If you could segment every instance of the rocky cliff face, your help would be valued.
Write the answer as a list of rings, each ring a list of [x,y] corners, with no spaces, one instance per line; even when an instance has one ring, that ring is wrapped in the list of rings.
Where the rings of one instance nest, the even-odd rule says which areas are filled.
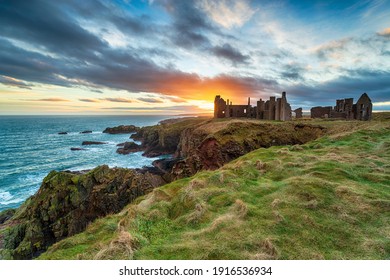
[[[180,141],[182,132],[186,129],[190,129],[203,122],[207,119],[205,118],[186,118],[182,120],[179,119],[174,121],[168,122],[164,122],[159,125],[145,127],[141,128],[138,132],[132,135],[131,138],[137,141],[141,141],[144,152],[144,156],[150,157],[154,157],[162,155],[170,154],[174,154],[176,151]]]
[[[165,154],[174,154],[174,159],[155,161],[155,167],[161,170],[166,174],[164,178],[173,180],[190,176],[201,170],[214,170],[235,159],[249,152],[259,148],[280,145],[289,145],[302,144],[318,138],[325,134],[327,128],[306,123],[286,122],[260,122],[255,120],[239,119],[216,119],[204,118],[194,119],[176,120],[172,122],[167,122],[161,125],[141,128],[139,132],[130,136],[135,140],[141,141],[144,155],[153,157]],[[169,164],[164,163],[169,160]]]
[[[84,230],[88,223],[99,217],[118,212],[126,205],[137,197],[145,194],[155,187],[165,183],[160,176],[148,173],[142,174],[130,169],[118,168],[111,169],[107,166],[100,166],[84,174],[77,174],[66,172],[51,171],[44,180],[38,192],[27,200],[15,213],[10,212],[1,219],[0,228],[0,258],[29,259],[37,256],[48,248],[47,247],[65,237],[71,236]]]
[[[206,122],[194,129],[188,128],[182,132],[176,155],[176,156],[184,159],[175,164],[172,169],[171,174],[174,179],[190,176],[201,170],[214,170],[224,165],[224,164],[258,148],[280,145],[289,145],[302,144],[315,139],[325,134],[326,128],[317,125],[289,123],[260,123],[237,120],[233,122],[220,123],[213,121]]]

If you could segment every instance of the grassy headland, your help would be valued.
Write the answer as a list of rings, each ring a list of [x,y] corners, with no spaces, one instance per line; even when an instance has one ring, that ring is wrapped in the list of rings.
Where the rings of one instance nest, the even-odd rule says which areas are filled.
[[[370,122],[323,121],[306,121],[311,124],[324,126],[328,129],[326,136],[302,145],[276,146],[254,150],[214,171],[202,171],[191,177],[175,181],[137,199],[118,214],[99,219],[89,225],[85,231],[54,244],[39,259],[390,259],[390,119],[383,113]],[[224,124],[225,120],[214,122]]]

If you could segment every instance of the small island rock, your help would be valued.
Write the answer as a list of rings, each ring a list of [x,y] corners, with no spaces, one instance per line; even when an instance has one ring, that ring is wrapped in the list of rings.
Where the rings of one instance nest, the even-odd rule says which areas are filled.
[[[137,144],[133,142],[125,142],[123,146],[123,148],[119,148],[117,149],[117,153],[122,154],[127,154],[137,152],[142,150],[142,146]]]
[[[82,145],[96,145],[107,144],[107,142],[93,141],[84,141],[83,140]]]
[[[122,134],[131,133],[139,131],[140,128],[136,126],[132,125],[120,125],[120,126],[109,128],[111,127],[107,127],[103,132],[103,133],[114,134]]]
[[[72,151],[76,151],[85,150],[87,149],[81,148],[77,148],[73,147],[69,149]]]

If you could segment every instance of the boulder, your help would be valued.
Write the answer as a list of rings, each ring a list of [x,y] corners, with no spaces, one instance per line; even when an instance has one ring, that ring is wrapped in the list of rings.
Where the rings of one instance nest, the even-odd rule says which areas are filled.
[[[80,132],[80,134],[89,134],[93,132],[89,130],[84,131]]]
[[[58,132],[59,135],[65,135],[69,133],[66,132]]]
[[[81,148],[73,147],[69,149],[72,151],[78,151],[85,150],[87,149]]]

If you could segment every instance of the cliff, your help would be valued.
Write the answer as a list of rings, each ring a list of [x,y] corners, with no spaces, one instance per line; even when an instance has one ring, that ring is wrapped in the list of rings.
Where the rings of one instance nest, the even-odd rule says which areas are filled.
[[[186,128],[190,129],[199,124],[205,121],[208,118],[185,118],[181,119],[177,119],[170,121],[166,121],[154,126],[149,126],[141,128],[137,133],[131,135],[131,138],[137,141],[141,141],[144,152],[144,156],[152,157],[169,154],[174,154],[180,141],[181,134]]]
[[[27,200],[15,213],[8,211],[8,215],[3,214],[4,218],[0,219],[0,258],[31,259],[45,251],[48,246],[64,238],[83,231],[88,224],[97,218],[120,211],[123,207],[136,198],[149,192],[155,187],[164,183],[160,176],[149,174],[141,174],[133,170],[121,168],[108,168],[108,166],[100,166],[84,174],[52,171],[46,176],[38,192]]]
[[[213,120],[209,120],[195,127],[185,129],[182,134],[180,140],[176,153],[176,157],[184,159],[173,166],[171,173],[173,178],[183,178],[193,175],[200,170],[214,170],[220,168],[225,164],[253,150],[275,146],[302,144],[316,139],[322,136],[326,133],[327,129],[321,125],[317,125],[289,122],[266,122],[252,121],[244,119],[238,119],[229,121]]]
[[[226,163],[258,148],[282,145],[304,144],[324,135],[328,129],[320,125],[306,123],[286,122],[269,122],[245,119],[221,119],[199,118],[185,118],[166,121],[161,124],[142,128],[130,137],[135,140],[141,141],[145,156],[157,156],[167,154],[172,154],[174,159],[156,160],[155,166],[165,172],[167,181],[190,176],[201,170],[214,170],[222,166]]]

